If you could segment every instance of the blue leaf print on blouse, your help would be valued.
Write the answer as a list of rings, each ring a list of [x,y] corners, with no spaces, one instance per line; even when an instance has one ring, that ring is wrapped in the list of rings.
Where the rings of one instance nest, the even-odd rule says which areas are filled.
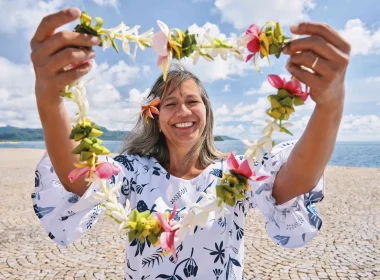
[[[52,239],[53,239],[56,237],[50,232],[49,231],[48,237]]]
[[[306,207],[308,211],[309,222],[310,224],[311,225],[319,230],[321,230],[320,229],[322,225],[322,221],[319,216],[317,210],[316,210],[314,205],[312,204],[311,204]]]
[[[213,175],[217,177],[222,178],[223,174],[222,176],[222,171],[221,169],[217,169],[213,168],[210,172],[209,174]]]
[[[37,204],[34,204],[33,206],[35,213],[39,219],[40,219],[51,212],[56,208],[54,207],[48,207],[42,208],[44,207],[38,207]]]
[[[74,203],[78,202],[79,198],[79,196],[78,195],[74,195],[72,196],[68,199],[69,204],[70,203]]]
[[[243,238],[244,234],[244,229],[240,227],[234,222],[235,227],[237,232],[236,235],[237,240],[241,240],[239,239]]]
[[[218,245],[215,241],[215,248],[216,250],[209,249],[205,247],[203,248],[206,250],[210,251],[209,255],[216,256],[214,260],[214,263],[217,263],[219,259],[221,262],[221,264],[224,264],[225,250],[225,248],[223,248],[223,242],[222,240],[219,246]]]
[[[265,183],[261,185],[255,192],[255,194],[259,194],[257,195],[261,194],[262,191],[271,191],[273,187],[273,185],[271,184]]]
[[[285,236],[277,235],[273,237],[280,242],[283,246],[287,244],[290,238],[290,236]]]
[[[128,179],[125,177],[123,177],[123,180],[121,188],[121,193],[127,198],[125,199],[129,199],[130,198],[131,190],[130,188]]]
[[[181,208],[183,209],[177,210],[177,211],[173,219],[177,221],[180,221],[180,215],[179,217],[180,212],[181,212],[187,208],[185,207]],[[164,211],[169,213],[170,216],[172,213],[172,209],[167,209]]]
[[[303,241],[305,242],[305,233],[303,233],[302,236]]]
[[[312,191],[310,192],[305,194],[304,197],[304,205],[307,206],[310,204],[322,201],[324,197],[323,192],[324,191]]]
[[[125,166],[125,168],[129,171],[134,171],[133,162],[138,159],[131,159],[133,160],[128,159],[128,157],[124,155],[119,155],[114,158],[115,161],[119,162]]]
[[[138,201],[136,208],[137,208],[138,212],[140,212],[140,213],[145,211],[148,210],[149,210],[146,204],[143,200],[139,200],[141,201]]]
[[[111,183],[114,184],[115,184],[116,180],[116,176],[114,175],[112,175],[111,179]]]
[[[156,275],[156,279],[158,278],[172,280],[178,280],[175,278],[176,277],[172,275],[160,274],[157,276]]]
[[[145,186],[149,184],[140,184],[142,185],[137,185],[136,188],[136,192],[139,194],[141,194],[144,189]]]
[[[229,259],[227,264],[226,275],[226,279],[236,279],[236,276],[234,270],[234,266],[242,267],[238,260],[235,259],[230,257],[229,255]]]
[[[154,170],[153,170],[152,174],[158,176],[160,176],[161,171],[160,173],[161,169],[158,167],[153,167]]]
[[[40,185],[41,174],[40,173],[37,169],[35,172],[35,188],[39,187]]]
[[[136,237],[130,244],[130,246],[136,246],[136,248],[135,257],[139,255],[139,254],[142,255],[145,248],[145,244],[147,244],[149,248],[151,245],[150,241],[146,237],[144,242],[140,242]]]

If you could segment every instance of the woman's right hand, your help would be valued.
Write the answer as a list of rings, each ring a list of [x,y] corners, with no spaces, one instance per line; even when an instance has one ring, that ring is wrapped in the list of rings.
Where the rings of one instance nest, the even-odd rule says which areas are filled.
[[[97,46],[100,42],[99,38],[91,35],[68,31],[60,31],[55,34],[55,29],[80,17],[81,11],[76,8],[70,8],[44,17],[40,23],[30,43],[32,52],[31,57],[36,75],[35,90],[37,104],[42,105],[50,105],[61,103],[60,92],[67,85],[72,84],[80,78],[89,72],[92,66],[92,60],[95,56],[95,52],[91,51],[86,48],[74,48],[77,47]],[[74,63],[79,63],[77,67],[70,70],[65,71],[64,67]],[[81,64],[80,63],[89,59],[88,62]]]

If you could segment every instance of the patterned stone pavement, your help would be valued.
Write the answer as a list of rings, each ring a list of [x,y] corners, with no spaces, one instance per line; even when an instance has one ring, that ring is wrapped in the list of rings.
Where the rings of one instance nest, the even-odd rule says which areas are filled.
[[[380,183],[380,169],[333,167],[329,166],[326,171],[327,185],[326,196],[323,202],[316,206],[323,218],[322,232],[304,248],[291,250],[280,248],[266,237],[262,216],[254,210],[247,217],[245,234],[246,238],[245,279],[380,279]],[[66,247],[58,246],[48,238],[33,211],[30,196],[34,186],[34,169],[43,152],[39,150],[20,150],[0,149],[0,234],[0,279],[122,279],[124,263],[124,237],[117,234],[113,222],[103,218],[92,230],[81,239]]]

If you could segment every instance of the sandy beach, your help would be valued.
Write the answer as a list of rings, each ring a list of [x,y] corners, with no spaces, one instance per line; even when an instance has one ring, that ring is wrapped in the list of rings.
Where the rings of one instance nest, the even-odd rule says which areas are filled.
[[[304,248],[292,250],[280,248],[267,237],[264,226],[264,220],[257,211],[253,211],[247,216],[245,234],[245,279],[380,279],[380,168],[361,168],[328,166],[326,170],[326,198],[315,206],[323,219],[322,232]],[[0,207],[0,279],[123,279],[124,255],[125,238],[117,234],[116,227],[113,222],[103,217],[83,238],[66,247],[56,245],[45,233],[39,220],[34,213],[30,196],[34,189],[34,169],[45,151],[30,149],[0,149],[0,196],[2,200]]]

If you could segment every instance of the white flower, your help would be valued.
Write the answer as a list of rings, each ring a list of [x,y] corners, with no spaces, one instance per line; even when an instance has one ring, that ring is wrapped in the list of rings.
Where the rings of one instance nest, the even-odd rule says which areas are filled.
[[[279,132],[280,131],[280,127],[278,125],[276,120],[272,121],[273,120],[266,120],[267,124],[268,123],[263,129],[261,133],[264,135],[266,135],[270,132],[277,131]]]
[[[212,42],[212,38],[209,36],[210,30],[210,28],[206,30],[206,32],[202,35],[204,36],[199,35],[198,33],[196,37],[195,36],[197,43],[197,47],[194,53],[193,63],[194,65],[198,62],[200,57],[202,56],[206,61],[212,62],[211,55],[209,49],[202,49],[201,47],[205,40],[206,38],[209,42],[211,40]]]
[[[261,162],[263,158],[263,154],[261,146],[257,139],[253,143],[245,139],[241,141],[247,146],[247,150],[245,153],[245,157],[249,162],[252,167],[254,163],[253,158],[255,157],[257,162]]]
[[[196,209],[190,208],[188,209],[190,210],[185,210],[183,211],[179,214],[182,218],[179,223],[179,228],[176,232],[176,239],[182,241],[185,239],[186,234],[189,229],[191,236],[194,232],[195,227],[197,226],[200,221],[198,220],[200,216],[196,213]]]
[[[128,25],[127,27],[122,21],[119,25],[113,28],[108,29],[104,29],[102,30],[102,34],[106,35],[105,41],[104,39],[102,45],[103,50],[105,50],[111,46],[112,46],[112,44],[111,40],[115,39],[116,38],[121,39],[117,37],[121,31],[121,34],[125,33],[125,31],[129,29]],[[123,51],[125,47],[127,51],[129,47],[129,45],[124,47],[124,41],[123,43]]]
[[[270,153],[272,149],[273,145],[273,141],[271,137],[267,135],[268,136],[265,136],[261,137],[258,141],[259,144],[262,144],[263,149],[268,153]]]
[[[229,214],[229,210],[225,207],[225,203],[219,198],[214,195],[210,189],[206,189],[208,190],[206,192],[202,192],[201,191],[200,196],[204,198],[204,201],[202,201],[202,206],[199,205],[199,204],[195,207],[198,207],[204,211],[210,212],[214,211],[215,213],[215,221],[216,221],[220,218],[224,218],[225,214]]]

